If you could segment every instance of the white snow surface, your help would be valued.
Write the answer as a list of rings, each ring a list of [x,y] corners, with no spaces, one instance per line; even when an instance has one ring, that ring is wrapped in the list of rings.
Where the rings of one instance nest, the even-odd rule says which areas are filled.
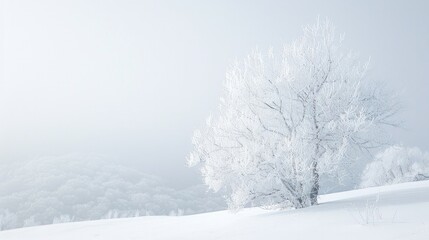
[[[394,240],[406,239],[411,240],[429,240],[429,181],[421,181],[387,186],[370,188],[338,193],[320,196],[320,205],[298,210],[265,210],[257,208],[244,209],[236,213],[224,211],[185,216],[148,216],[135,218],[115,219],[47,225],[10,230],[0,232],[0,240],[7,240],[27,239],[36,240],[92,240],[99,239],[108,240],[119,239],[123,240],[140,239],[150,240],[179,239],[183,240],[232,239],[243,239],[247,240],[258,239],[292,239],[297,240],[313,239],[346,240],[359,239]]]

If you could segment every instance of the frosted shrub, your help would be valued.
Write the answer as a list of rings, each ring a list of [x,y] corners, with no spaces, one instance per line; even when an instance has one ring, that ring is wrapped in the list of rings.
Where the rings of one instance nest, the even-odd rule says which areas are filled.
[[[362,179],[361,187],[366,187],[379,186],[391,184],[429,179],[429,154],[415,147],[411,148],[400,146],[392,146],[376,155],[375,159],[365,169]]]

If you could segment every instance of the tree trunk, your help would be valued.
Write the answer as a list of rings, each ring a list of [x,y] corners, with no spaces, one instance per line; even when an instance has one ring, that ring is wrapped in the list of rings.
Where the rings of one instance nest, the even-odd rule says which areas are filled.
[[[318,203],[319,187],[319,175],[317,169],[317,160],[314,160],[312,164],[312,175],[313,181],[311,190],[310,195],[310,204],[313,205],[317,205]]]
[[[312,205],[316,205],[318,204],[318,200],[317,200],[319,192],[319,182],[318,163],[320,147],[320,143],[321,141],[319,135],[319,131],[320,131],[318,122],[317,117],[317,109],[316,98],[313,98],[313,121],[315,133],[315,141],[317,141],[315,146],[314,153],[314,154],[311,165],[312,177],[313,183],[312,181],[312,186],[310,194],[310,204]]]

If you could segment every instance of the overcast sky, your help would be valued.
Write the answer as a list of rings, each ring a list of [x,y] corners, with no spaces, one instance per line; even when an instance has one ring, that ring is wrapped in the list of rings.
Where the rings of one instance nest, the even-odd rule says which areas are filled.
[[[429,4],[425,1],[232,1],[134,1],[80,0],[66,1],[4,0],[0,6],[2,11],[0,40],[2,45],[0,56],[0,162],[4,163],[25,161],[39,156],[75,153],[96,153],[153,174],[164,176],[171,185],[182,187],[200,182],[200,178],[196,171],[185,167],[185,159],[191,148],[192,131],[204,124],[206,117],[217,108],[226,69],[234,60],[242,58],[254,48],[266,49],[271,46],[276,49],[300,36],[302,26],[315,23],[318,17],[328,17],[337,27],[338,32],[346,32],[346,46],[359,52],[364,60],[371,57],[370,77],[387,82],[389,87],[403,94],[405,131],[394,130],[395,141],[429,151],[429,26]]]

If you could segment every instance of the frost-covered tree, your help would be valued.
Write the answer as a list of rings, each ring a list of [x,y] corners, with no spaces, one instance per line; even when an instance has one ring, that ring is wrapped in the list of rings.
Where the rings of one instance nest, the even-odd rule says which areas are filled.
[[[7,229],[12,228],[16,225],[17,219],[17,218],[16,214],[9,212],[11,211],[0,209],[0,231],[3,230]]]
[[[429,153],[423,152],[419,149],[415,147],[409,148],[401,146],[391,146],[376,155],[374,161],[367,166],[362,177],[361,187],[381,186],[391,184],[406,182],[425,180],[429,180]]]
[[[396,109],[394,101],[375,83],[369,81],[365,76],[368,62],[361,63],[355,54],[341,49],[343,35],[336,35],[333,26],[327,21],[319,22],[315,25],[304,28],[304,35],[292,44],[287,46],[278,54],[271,50],[266,54],[255,51],[242,61],[235,64],[227,73],[224,92],[217,117],[208,119],[206,127],[195,132],[193,139],[194,149],[187,160],[190,167],[200,164],[205,182],[212,190],[226,189],[229,208],[239,208],[249,204],[260,206],[273,206],[303,208],[317,203],[321,177],[330,176],[340,180],[346,176],[346,171],[360,151],[377,147],[380,143],[384,125],[393,125],[391,118]]]

